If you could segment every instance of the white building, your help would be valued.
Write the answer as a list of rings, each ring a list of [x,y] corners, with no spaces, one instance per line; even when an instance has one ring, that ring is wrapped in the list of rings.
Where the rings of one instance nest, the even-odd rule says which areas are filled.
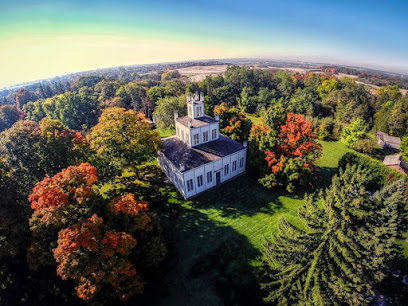
[[[175,117],[176,135],[162,139],[164,145],[161,153],[159,151],[158,161],[160,166],[174,185],[186,199],[218,185],[236,176],[245,172],[247,150],[246,143],[242,144],[227,137],[219,133],[219,122],[218,118],[213,118],[204,114],[204,97],[203,93],[193,95],[187,94],[187,104],[188,116],[179,118],[176,112]]]

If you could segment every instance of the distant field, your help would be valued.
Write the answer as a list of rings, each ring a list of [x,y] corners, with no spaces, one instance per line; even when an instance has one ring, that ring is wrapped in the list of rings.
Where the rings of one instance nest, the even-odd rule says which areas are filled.
[[[182,76],[187,76],[191,81],[198,82],[204,80],[208,76],[216,76],[222,74],[224,74],[228,66],[229,65],[212,65],[208,66],[194,66],[177,69]],[[254,68],[263,69],[274,69],[283,70],[293,74],[296,73],[305,74],[310,71],[309,69],[293,67],[275,67],[273,66],[263,67],[255,65]],[[367,86],[372,93],[375,93],[379,87],[374,85],[369,84],[357,81],[359,83]],[[354,75],[339,73],[337,77],[348,77],[353,79],[357,79],[358,77]],[[400,89],[403,95],[407,94],[408,90],[404,89]]]
[[[210,66],[195,66],[177,69],[183,77],[184,76],[188,76],[191,81],[198,82],[203,80],[208,76],[216,76],[224,73],[226,70],[228,66],[226,65],[212,65]]]

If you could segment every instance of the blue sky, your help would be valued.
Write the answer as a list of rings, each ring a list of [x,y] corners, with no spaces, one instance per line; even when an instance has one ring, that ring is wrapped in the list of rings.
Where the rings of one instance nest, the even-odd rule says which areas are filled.
[[[238,57],[255,57],[317,61],[377,68],[399,72],[408,73],[408,42],[406,38],[408,30],[408,20],[405,16],[408,8],[408,1],[221,1],[27,1],[0,1],[0,86],[73,72],[105,67],[155,62]]]

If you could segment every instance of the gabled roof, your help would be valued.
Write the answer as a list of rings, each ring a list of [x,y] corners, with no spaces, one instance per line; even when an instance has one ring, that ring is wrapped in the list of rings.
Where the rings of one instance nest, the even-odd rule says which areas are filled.
[[[196,168],[200,166],[220,159],[224,157],[244,149],[244,146],[238,142],[231,139],[224,135],[220,134],[219,139],[194,147],[189,147],[181,140],[176,136],[167,137],[162,139],[164,145],[162,149],[163,154],[178,168],[180,164],[184,165],[186,171]]]
[[[383,146],[387,146],[392,148],[395,149],[400,149],[401,140],[399,137],[391,136],[386,133],[382,132],[377,132],[377,137],[382,143],[383,141]]]
[[[179,118],[177,118],[176,121],[187,127],[188,127],[188,122],[190,119],[191,123],[191,127],[198,127],[205,126],[216,122],[218,121],[213,118],[209,116],[205,115],[204,116],[197,118],[194,119],[189,117],[190,116],[186,116]]]

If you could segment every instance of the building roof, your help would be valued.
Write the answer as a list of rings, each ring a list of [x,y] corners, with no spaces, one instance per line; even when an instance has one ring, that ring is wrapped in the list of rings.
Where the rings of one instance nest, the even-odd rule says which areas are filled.
[[[197,118],[193,119],[188,116],[180,117],[182,118],[177,118],[176,121],[187,127],[188,127],[188,122],[190,119],[191,123],[191,127],[200,127],[217,122],[218,121],[213,118],[209,116],[205,115],[204,116]]]
[[[184,166],[186,171],[196,168],[203,165],[223,158],[224,157],[244,149],[244,146],[238,142],[231,139],[226,136],[220,134],[219,139],[194,147],[189,147],[181,140],[177,136],[173,136],[162,139],[164,145],[163,146],[162,151],[167,158],[178,168],[182,163]]]
[[[399,137],[391,136],[386,133],[382,132],[377,132],[377,137],[382,143],[383,141],[383,145],[390,147],[394,149],[400,149],[401,140]]]
[[[396,155],[389,155],[385,156],[383,163],[385,165],[389,166],[396,165],[400,165],[402,156],[398,154],[394,154]]]

